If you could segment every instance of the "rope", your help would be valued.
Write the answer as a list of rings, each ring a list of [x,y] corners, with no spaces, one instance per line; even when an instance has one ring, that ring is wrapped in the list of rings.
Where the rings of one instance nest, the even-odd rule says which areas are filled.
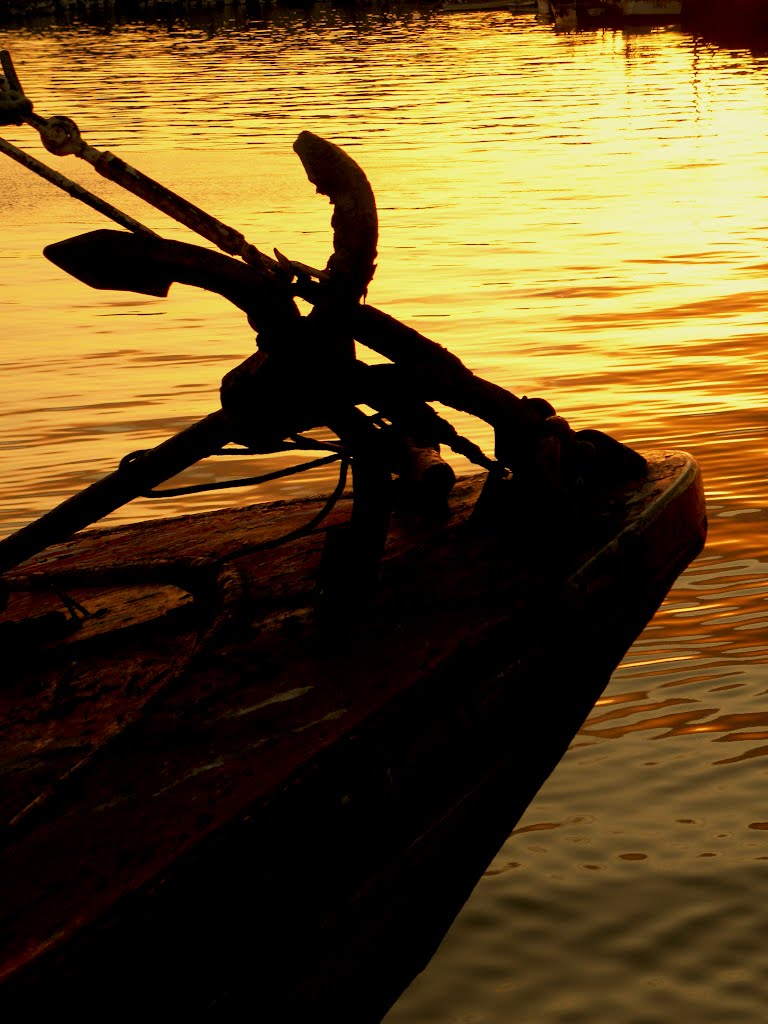
[[[181,496],[208,491],[255,485],[307,471],[342,460],[346,457],[339,453],[335,453],[325,457],[260,475],[204,484],[189,485],[173,488],[154,489],[144,492],[141,497],[152,499],[157,499]],[[121,467],[126,464],[141,456],[144,452],[134,452],[125,457],[120,463]]]
[[[107,568],[88,569],[52,570],[30,573],[20,576],[8,575],[3,579],[9,590],[17,592],[33,592],[53,589],[72,615],[74,605],[80,614],[87,614],[87,610],[61,591],[61,587],[91,586],[99,584],[127,585],[145,582],[159,582],[164,579],[173,585],[192,593],[194,588],[190,582],[184,582],[184,577],[195,577],[217,564],[234,560],[260,550],[273,548],[313,532],[331,512],[343,494],[346,487],[350,458],[345,455],[335,455],[334,459],[340,462],[339,476],[335,487],[318,512],[302,525],[278,537],[261,541],[247,542],[215,560],[207,558],[193,558],[151,561],[140,566],[114,566]],[[330,462],[330,458],[318,461]]]

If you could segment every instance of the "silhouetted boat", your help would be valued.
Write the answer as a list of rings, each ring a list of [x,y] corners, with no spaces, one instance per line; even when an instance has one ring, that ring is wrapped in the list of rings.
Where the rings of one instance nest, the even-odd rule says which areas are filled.
[[[310,181],[333,202],[333,253],[323,271],[261,252],[231,228],[111,154],[85,144],[71,118],[42,118],[22,90],[9,54],[1,51],[0,113],[8,124],[29,123],[55,155],[79,154],[103,174],[215,243],[226,254],[157,236],[134,219],[6,142],[1,150],[128,229],[88,233],[45,248],[51,262],[93,286],[165,295],[174,281],[215,290],[243,310],[257,335],[257,351],[224,376],[221,408],[149,451],[131,454],[117,470],[0,542],[0,632],[7,671],[0,692],[0,1021],[111,1022],[377,1022],[428,959],[481,874],[565,750],[625,653],[704,541],[707,523],[699,469],[689,456],[668,451],[639,454],[596,430],[573,430],[545,399],[522,397],[476,375],[448,350],[362,300],[374,273],[378,230],[374,194],[361,168],[333,143],[303,131],[293,144]],[[77,533],[125,503],[231,446],[239,456],[321,446],[343,468],[334,494]],[[494,431],[493,459],[431,407],[432,402],[482,418]],[[442,445],[487,471],[456,483]],[[357,357],[356,341],[383,357],[370,365]],[[352,497],[343,488],[351,464]]]
[[[379,588],[370,606],[325,618],[316,609],[324,537],[315,531],[272,548],[279,536],[312,519],[322,500],[302,499],[85,532],[19,567],[2,627],[6,662],[19,665],[3,685],[0,1016],[8,1022],[74,1016],[81,1022],[153,1020],[377,1021],[429,958],[477,880],[563,753],[628,648],[653,615],[675,578],[701,548],[707,525],[696,462],[682,453],[652,452],[639,479],[595,493],[586,506],[549,512],[482,474],[457,482],[447,521],[436,525],[396,518],[387,540]],[[337,525],[350,515],[346,497],[330,516]]]

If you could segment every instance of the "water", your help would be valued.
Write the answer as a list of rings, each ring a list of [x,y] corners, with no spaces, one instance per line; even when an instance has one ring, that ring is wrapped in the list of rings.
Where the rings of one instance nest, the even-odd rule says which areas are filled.
[[[761,1022],[768,991],[763,939],[768,923],[768,806],[765,795],[768,746],[766,345],[768,206],[768,56],[758,51],[719,48],[678,30],[560,34],[531,15],[390,8],[344,13],[319,4],[305,11],[274,10],[261,18],[230,12],[151,24],[58,25],[50,21],[0,32],[39,113],[72,115],[91,144],[114,151],[245,233],[255,244],[322,267],[330,251],[329,207],[310,187],[290,146],[300,130],[309,129],[344,146],[364,166],[378,197],[381,230],[378,267],[369,300],[457,352],[473,369],[521,394],[546,396],[575,427],[598,427],[637,447],[675,447],[695,453],[703,469],[710,519],[709,542],[627,656],[584,728],[484,877],[431,964],[391,1011],[387,1024],[482,1022],[486,1024],[651,1024]],[[2,378],[0,528],[7,534],[113,467],[126,452],[150,445],[217,407],[219,379],[254,348],[242,316],[217,297],[175,285],[168,300],[92,290],[67,278],[40,255],[45,244],[107,223],[8,160],[2,165]],[[188,235],[68,159],[55,164],[155,228],[180,238]],[[114,522],[218,505],[225,499],[217,492],[165,506],[141,500],[113,515]],[[329,480],[318,474],[228,496],[241,502],[326,488]],[[13,127],[4,136],[43,157],[30,129]],[[492,440],[484,426],[457,416],[457,425],[486,448]],[[222,474],[218,467],[201,466],[191,476],[199,482]]]

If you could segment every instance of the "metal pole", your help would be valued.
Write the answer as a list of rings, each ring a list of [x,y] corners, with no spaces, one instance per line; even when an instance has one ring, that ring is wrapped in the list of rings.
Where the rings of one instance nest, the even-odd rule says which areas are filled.
[[[53,184],[65,192],[134,233],[158,237],[156,233],[80,185],[0,137],[0,151]]]

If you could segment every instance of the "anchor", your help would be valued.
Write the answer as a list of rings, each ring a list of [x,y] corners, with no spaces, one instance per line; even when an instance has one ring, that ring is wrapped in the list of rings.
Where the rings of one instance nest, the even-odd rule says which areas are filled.
[[[37,131],[47,151],[56,156],[75,155],[110,180],[213,244],[218,249],[166,239],[82,186],[0,138],[2,152],[119,225],[122,230],[98,230],[46,246],[44,257],[92,288],[125,290],[164,297],[176,281],[217,292],[240,309],[256,334],[256,351],[224,376],[220,388],[221,408],[150,450],[127,456],[116,470],[0,542],[0,573],[5,573],[52,544],[65,539],[137,497],[180,493],[155,488],[203,458],[224,453],[253,454],[322,447],[331,453],[320,460],[341,462],[340,494],[348,466],[352,473],[352,511],[348,524],[328,531],[320,591],[327,601],[348,606],[374,592],[391,513],[395,507],[428,519],[444,517],[456,474],[441,453],[444,446],[488,471],[487,484],[477,508],[479,518],[498,502],[498,493],[537,494],[539,503],[554,505],[603,480],[632,479],[644,473],[643,456],[598,430],[574,430],[546,399],[516,395],[472,372],[458,356],[365,301],[376,268],[378,223],[374,193],[362,168],[338,145],[302,130],[293,146],[311,184],[332,203],[333,250],[325,268],[317,269],[275,252],[270,257],[234,229],[111,153],[87,144],[71,117],[39,115],[22,88],[8,51],[1,51],[0,124],[27,125]],[[494,430],[494,455],[490,456],[433,409],[434,402],[485,420]],[[358,343],[385,358],[385,363],[368,364],[357,356]],[[317,428],[331,429],[338,442],[320,443],[306,435]],[[302,299],[312,308],[302,315],[296,300]]]

